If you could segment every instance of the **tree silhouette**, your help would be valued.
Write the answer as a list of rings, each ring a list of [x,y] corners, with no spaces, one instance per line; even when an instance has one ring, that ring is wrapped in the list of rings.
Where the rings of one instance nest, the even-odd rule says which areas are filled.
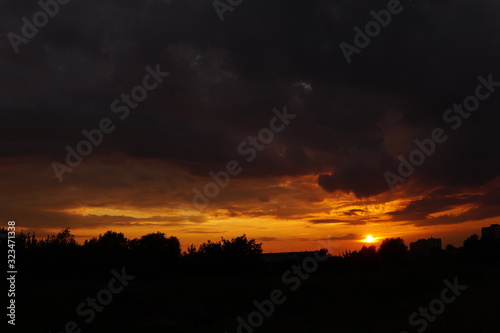
[[[223,247],[221,242],[212,242],[209,240],[205,243],[201,243],[197,251],[192,253],[195,254],[195,252],[197,256],[201,258],[215,259],[219,259],[222,258],[223,252]]]
[[[140,272],[140,276],[154,278],[161,277],[213,275],[236,275],[269,272],[281,273],[281,268],[288,270],[289,258],[268,260],[262,256],[262,244],[253,239],[248,239],[245,234],[228,240],[223,237],[217,242],[208,241],[199,245],[198,249],[192,244],[182,256],[180,242],[175,236],[167,237],[161,232],[151,233],[129,241],[122,233],[110,231],[86,241],[80,246],[68,227],[55,235],[50,235],[43,239],[36,239],[34,233],[19,232],[16,236],[16,247],[21,262],[26,264],[26,275],[35,278],[57,278],[68,279],[78,277],[99,277],[118,267],[127,266],[131,271]],[[431,263],[430,258],[416,259],[408,254],[408,248],[402,238],[386,238],[378,249],[374,245],[364,246],[358,251],[346,251],[336,256],[330,256],[329,260],[322,265],[326,270],[337,271],[361,271],[397,268],[411,264]],[[448,245],[441,256],[435,256],[434,264],[452,258],[457,261],[466,260],[488,262],[498,262],[500,257],[500,242],[491,240],[482,240],[475,234],[464,240],[464,247],[457,249]],[[0,233],[8,232],[3,228]]]
[[[381,244],[379,248],[378,252],[383,255],[394,256],[402,256],[406,254],[408,250],[408,248],[403,239],[398,237],[399,238],[386,238]]]
[[[366,257],[374,257],[376,254],[377,250],[375,245],[371,245],[367,247],[364,244],[359,253],[363,256]]]
[[[262,244],[257,242],[253,239],[249,241],[244,233],[243,235],[232,239],[231,241],[222,238],[222,242],[223,252],[227,257],[239,258],[250,257],[256,256],[262,253]]]
[[[93,238],[90,240],[84,242],[84,246],[93,246],[108,250],[127,249],[129,245],[129,240],[125,237],[123,233],[119,233],[111,231],[108,231],[101,235],[97,238]]]
[[[408,248],[403,239],[398,237],[399,238],[387,238],[383,240],[379,248],[378,253],[381,260],[385,263],[389,265],[394,265],[398,266],[404,263],[408,252]]]
[[[222,237],[221,241],[215,242],[209,241],[201,244],[197,250],[192,244],[188,249],[188,251],[185,255],[186,259],[196,260],[198,264],[205,272],[214,273],[239,274],[245,272],[249,272],[253,269],[254,271],[262,252],[262,244],[257,242],[253,239],[249,239],[244,235],[228,240]]]
[[[211,242],[209,239],[206,243],[202,243],[199,247],[198,250],[193,246],[188,249],[188,255],[195,255],[200,257],[216,259],[218,258],[233,259],[239,259],[253,257],[260,255],[262,252],[262,244],[255,241],[254,239],[248,240],[245,234],[244,235],[228,240],[222,237],[220,242]]]
[[[60,247],[58,248],[76,247],[77,243],[75,239],[75,236],[71,234],[70,229],[71,228],[66,228],[61,231],[56,235],[52,235],[48,236],[45,242],[45,245],[51,247],[55,248]]]
[[[27,249],[35,247],[38,243],[38,240],[36,239],[35,232],[31,233],[31,232],[26,233],[22,231],[16,235],[16,247],[19,249]]]
[[[131,255],[138,270],[145,275],[150,275],[154,276],[161,275],[170,275],[177,272],[177,262],[180,257],[181,251],[181,246],[177,237],[172,236],[167,238],[163,232],[156,232],[145,235],[138,239],[134,239],[130,241],[130,245]]]
[[[167,238],[164,233],[160,232],[152,233],[143,236],[139,239],[134,239],[131,243],[131,247],[135,250],[142,254],[145,254],[150,256],[167,258],[178,258],[181,253],[181,249],[180,242],[177,237],[172,236]]]
[[[83,249],[86,253],[88,257],[92,258],[93,264],[94,266],[99,268],[103,272],[109,271],[113,266],[125,264],[129,249],[129,240],[125,237],[123,233],[119,233],[112,231],[106,231],[103,235],[99,235],[98,238],[93,238],[84,242]]]

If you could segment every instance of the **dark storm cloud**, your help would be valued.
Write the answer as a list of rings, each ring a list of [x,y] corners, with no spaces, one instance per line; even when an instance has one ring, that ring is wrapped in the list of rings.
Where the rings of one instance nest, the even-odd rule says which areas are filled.
[[[424,226],[446,224],[454,224],[472,221],[477,221],[495,217],[500,215],[500,208],[498,204],[498,199],[500,196],[500,184],[496,181],[489,185],[479,189],[478,193],[474,194],[457,194],[452,192],[461,192],[458,188],[454,191],[446,190],[436,190],[423,198],[412,202],[407,206],[400,210],[387,213],[393,217],[394,221],[410,221],[419,226]],[[457,208],[462,210],[460,211],[448,212]],[[433,218],[432,213],[441,213]]]
[[[268,125],[274,107],[281,109],[285,104],[297,117],[254,162],[244,165],[243,178],[320,173],[318,183],[326,192],[344,191],[366,198],[389,190],[382,173],[397,168],[397,155],[411,152],[413,139],[427,137],[432,129],[443,125],[443,111],[473,92],[477,76],[491,74],[500,82],[499,4],[489,1],[425,1],[403,2],[405,8],[348,66],[338,45],[342,40],[352,44],[354,26],[362,26],[371,19],[369,11],[386,8],[387,1],[288,1],[245,1],[221,23],[210,1],[193,0],[103,1],[71,1],[15,56],[6,37],[0,46],[2,60],[0,86],[4,97],[1,102],[3,120],[0,124],[2,139],[0,154],[4,157],[39,155],[50,160],[64,161],[66,145],[74,146],[82,139],[81,130],[95,128],[102,117],[111,117],[118,129],[106,137],[93,154],[123,153],[138,159],[159,159],[186,168],[194,175],[206,175],[209,171],[222,169],[230,159],[244,159],[236,152],[239,142]],[[475,188],[499,176],[499,93],[489,100],[463,124],[409,180],[420,185],[411,189],[421,193],[438,186],[459,185]],[[110,102],[141,82],[145,66],[157,64],[172,74],[125,120],[121,122],[110,110]],[[0,17],[2,34],[21,31],[21,16],[31,17],[39,8],[35,1],[3,1]],[[404,214],[418,218],[434,209],[427,206],[423,208],[411,207]]]
[[[430,214],[443,211],[478,201],[482,197],[478,195],[444,196],[434,192],[422,199],[413,201],[403,209],[388,213],[390,215],[399,220],[403,219],[406,220],[421,220],[426,218]]]

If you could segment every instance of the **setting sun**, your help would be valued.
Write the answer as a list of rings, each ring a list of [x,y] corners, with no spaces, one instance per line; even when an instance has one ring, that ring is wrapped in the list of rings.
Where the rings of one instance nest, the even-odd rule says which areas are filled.
[[[372,243],[376,240],[375,239],[373,236],[369,235],[365,238],[364,242],[368,243]]]

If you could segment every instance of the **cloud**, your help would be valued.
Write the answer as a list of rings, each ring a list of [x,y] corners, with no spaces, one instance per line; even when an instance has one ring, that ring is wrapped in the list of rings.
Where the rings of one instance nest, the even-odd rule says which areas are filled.
[[[261,202],[268,203],[270,202],[270,198],[267,196],[262,196],[257,199]]]
[[[69,216],[43,212],[43,208],[65,209],[77,206],[155,208],[189,202],[192,188],[211,171],[223,170],[229,159],[242,161],[241,188],[214,200],[214,207],[235,206],[231,214],[249,217],[273,216],[279,219],[303,219],[313,224],[365,224],[368,220],[349,221],[308,217],[324,198],[349,193],[362,200],[391,194],[382,173],[397,170],[398,155],[407,155],[416,147],[413,140],[426,138],[434,127],[445,127],[449,138],[398,190],[406,198],[424,198],[390,214],[392,219],[419,224],[457,223],[476,218],[499,216],[494,204],[478,190],[499,178],[500,160],[498,155],[500,91],[496,93],[454,133],[442,121],[442,112],[474,91],[478,75],[493,73],[494,80],[500,80],[498,32],[500,24],[496,17],[500,4],[490,1],[414,1],[348,66],[338,45],[341,41],[352,42],[355,26],[364,26],[371,10],[383,9],[388,1],[272,1],[258,0],[245,3],[221,24],[210,2],[199,0],[146,1],[93,1],[73,2],[61,8],[60,13],[15,55],[6,39],[0,44],[2,107],[0,162],[7,176],[1,179],[12,195],[4,209],[8,216],[22,216],[49,225],[63,225]],[[64,161],[66,145],[75,146],[83,137],[81,130],[95,128],[103,117],[110,117],[117,127],[79,168],[66,177],[68,184],[59,185],[49,165],[53,160]],[[285,106],[298,117],[251,163],[246,163],[236,147],[244,140],[269,124],[273,108]],[[143,80],[145,66],[158,64],[171,75],[121,122],[110,109],[110,104]],[[297,179],[313,174],[322,193],[292,196],[293,188],[271,188],[251,193],[261,207],[233,205],[238,199],[246,200],[249,183],[259,180],[265,183],[288,177]],[[7,0],[0,15],[1,31],[20,33],[22,16],[30,16],[39,8],[35,3]],[[454,215],[428,216],[464,205],[470,205],[469,211]],[[277,203],[276,196],[285,197],[301,207]],[[448,195],[429,194],[437,188],[453,189]],[[29,202],[32,213],[25,216],[21,209]],[[18,176],[28,169],[33,175]],[[359,212],[351,211],[343,215],[354,216]],[[36,160],[35,169],[26,166]],[[115,216],[107,221],[119,222]],[[106,223],[103,218],[93,224]]]
[[[404,208],[387,213],[396,221],[406,220],[421,226],[448,224],[455,224],[473,221],[478,221],[499,216],[500,214],[500,207],[498,204],[498,198],[500,194],[500,179],[481,187],[476,193],[461,193],[460,189],[437,189],[421,199],[415,200],[411,202]]]
[[[359,225],[363,225],[367,223],[367,221],[365,220],[357,220],[353,221],[351,220],[331,219],[312,219],[308,222],[315,224],[340,224]]]
[[[351,210],[344,212],[343,215],[350,216],[356,216],[360,214],[358,213],[362,213],[366,211],[365,210],[359,209],[351,209]]]
[[[319,241],[332,241],[349,240],[356,240],[361,239],[361,236],[356,234],[348,234],[346,235],[340,236],[336,236],[317,239]]]

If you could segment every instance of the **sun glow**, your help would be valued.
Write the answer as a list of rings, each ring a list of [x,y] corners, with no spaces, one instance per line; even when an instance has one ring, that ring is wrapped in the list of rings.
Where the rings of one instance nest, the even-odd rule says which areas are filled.
[[[369,235],[368,234],[364,240],[364,242],[368,243],[372,243],[376,240],[375,239],[373,236]]]

